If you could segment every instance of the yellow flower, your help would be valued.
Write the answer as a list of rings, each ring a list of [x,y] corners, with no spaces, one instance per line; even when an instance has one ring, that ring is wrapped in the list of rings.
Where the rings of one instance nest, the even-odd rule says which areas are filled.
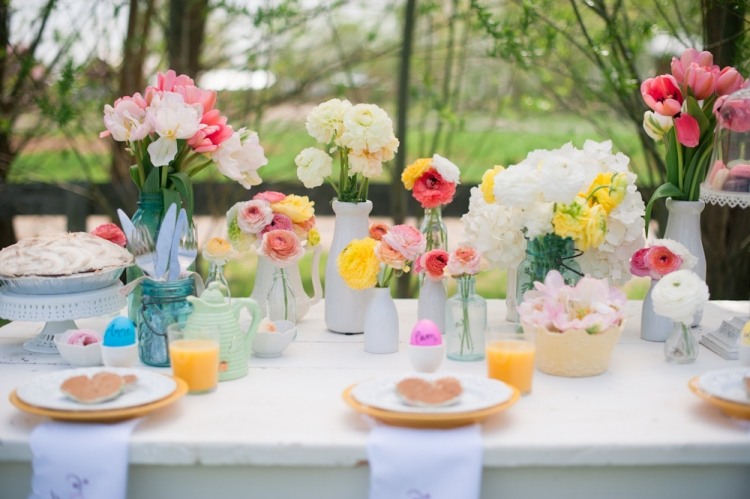
[[[576,246],[583,251],[600,246],[604,242],[607,229],[607,213],[602,205],[596,205],[589,208],[586,220],[582,233],[582,237],[580,241]]]
[[[377,243],[374,239],[367,237],[367,238],[351,241],[342,251],[339,255],[337,260],[338,270],[343,279],[348,286],[353,289],[360,290],[374,287],[377,283],[377,275],[380,267],[380,263],[375,254],[375,247]]]
[[[402,174],[401,179],[406,189],[410,191],[413,187],[415,182],[427,171],[432,167],[432,158],[420,158],[406,167]]]
[[[502,172],[505,168],[501,165],[497,165],[490,169],[489,169],[483,174],[480,186],[480,191],[482,192],[484,200],[489,204],[494,203],[495,201],[494,189],[495,177],[498,173]]]
[[[300,196],[292,194],[286,196],[286,198],[276,203],[271,203],[271,209],[276,213],[284,214],[290,218],[293,223],[301,223],[310,219],[314,214],[314,202],[310,201],[307,196]]]
[[[309,245],[312,246],[317,246],[320,242],[320,234],[318,230],[318,229],[313,227],[309,231],[307,235],[307,240]]]
[[[597,203],[601,205],[608,214],[617,206],[622,202],[627,192],[627,180],[624,174],[610,173],[600,173],[594,180],[588,190],[586,197],[590,206]]]
[[[569,237],[573,239],[577,249],[584,251],[597,246],[603,243],[607,227],[606,216],[606,210],[600,205],[589,206],[583,196],[578,196],[572,203],[565,205],[557,205],[552,221],[555,233],[561,237]]]
[[[232,253],[232,247],[229,241],[220,237],[214,237],[209,239],[203,250],[203,257],[209,260],[225,260],[231,257]]]

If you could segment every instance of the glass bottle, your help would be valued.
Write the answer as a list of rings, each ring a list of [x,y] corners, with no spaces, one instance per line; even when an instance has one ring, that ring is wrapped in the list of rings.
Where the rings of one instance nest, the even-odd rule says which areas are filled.
[[[543,282],[548,272],[555,269],[560,272],[566,284],[573,285],[579,281],[583,274],[578,263],[575,258],[581,254],[577,251],[571,238],[563,238],[555,234],[547,234],[527,240],[526,256],[519,266],[516,275],[516,306],[522,304],[524,292],[534,289],[534,282]]]
[[[137,204],[137,208],[131,219],[134,225],[142,225],[148,228],[154,242],[155,241],[164,215],[163,201],[163,193],[160,191],[156,193],[149,193],[141,192]],[[135,322],[141,303],[142,288],[138,285],[128,296],[128,315],[131,320]],[[126,270],[126,281],[129,283],[143,276],[143,272],[136,264],[129,266]]]
[[[475,292],[475,275],[462,275],[457,278],[457,293],[449,298],[446,303],[446,317],[445,321],[447,357],[454,360],[467,361],[480,360],[484,358],[484,333],[487,323],[487,304],[485,299]]]
[[[448,245],[447,236],[447,227],[443,220],[442,215],[441,206],[433,208],[426,208],[424,217],[420,225],[420,232],[425,235],[426,243],[426,251],[437,249],[447,250]]]
[[[137,327],[139,358],[145,364],[158,367],[169,367],[167,331],[168,326],[175,323],[184,323],[192,310],[192,306],[187,300],[187,296],[195,294],[195,282],[191,277],[174,281],[158,281],[148,278],[144,279],[140,285],[142,289],[142,299],[135,322]]]
[[[691,329],[690,325],[680,322],[673,322],[672,330],[664,345],[664,353],[667,361],[674,363],[683,364],[692,363],[697,359],[699,351],[698,343]]]
[[[208,288],[209,284],[216,281],[219,285],[217,288],[226,300],[231,300],[231,295],[229,285],[223,272],[224,266],[227,263],[223,260],[209,260],[209,265],[207,278],[205,282],[205,287]]]
[[[270,320],[287,320],[296,323],[296,300],[292,289],[289,283],[285,269],[281,268],[275,268],[271,285],[267,298],[267,315]]]

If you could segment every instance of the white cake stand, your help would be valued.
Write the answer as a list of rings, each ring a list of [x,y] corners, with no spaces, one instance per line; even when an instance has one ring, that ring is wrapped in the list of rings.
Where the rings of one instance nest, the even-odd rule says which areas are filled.
[[[11,320],[26,321],[46,321],[44,328],[34,337],[23,344],[24,349],[38,353],[58,353],[54,340],[54,336],[69,329],[77,329],[74,320],[108,314],[118,311],[126,305],[126,297],[121,293],[122,283],[118,282],[104,288],[83,292],[47,295],[17,293],[9,290],[4,287],[0,287],[0,317]]]

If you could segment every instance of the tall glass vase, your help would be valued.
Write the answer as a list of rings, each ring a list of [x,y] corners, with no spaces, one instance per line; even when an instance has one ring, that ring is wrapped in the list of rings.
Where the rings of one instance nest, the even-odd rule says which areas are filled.
[[[437,249],[447,250],[448,246],[447,235],[447,227],[443,220],[441,206],[433,208],[426,208],[423,220],[420,225],[420,232],[425,235],[426,243],[426,251]]]
[[[209,263],[208,275],[204,285],[207,289],[212,282],[218,283],[218,291],[223,295],[225,299],[230,300],[231,296],[229,286],[223,271],[226,262],[223,260],[211,260]]]
[[[148,228],[154,242],[155,241],[164,215],[163,198],[162,191],[155,193],[148,193],[140,192],[137,204],[137,208],[131,219],[134,225],[142,225]],[[128,315],[130,319],[136,322],[138,312],[140,308],[142,293],[141,286],[137,286],[128,296]],[[143,276],[143,273],[137,265],[131,265],[126,270],[126,280],[129,283]]]
[[[472,361],[484,359],[484,334],[487,324],[487,304],[485,299],[475,292],[475,275],[462,275],[457,278],[457,293],[448,299],[446,305],[446,349],[448,358],[461,361]]]
[[[341,333],[362,333],[364,329],[364,315],[371,290],[354,290],[348,287],[339,274],[337,262],[338,256],[348,243],[355,239],[361,239],[368,235],[369,224],[368,216],[372,209],[372,201],[367,201],[360,203],[340,202],[334,199],[332,206],[335,216],[335,228],[325,272],[325,320],[327,328],[332,332]]]
[[[518,267],[516,279],[516,305],[522,303],[524,293],[534,288],[534,282],[543,282],[547,274],[552,270],[559,271],[566,283],[572,285],[578,282],[583,275],[579,265],[575,259],[580,253],[575,249],[573,240],[569,238],[563,238],[554,234],[546,234],[529,240],[528,239],[525,258]]]

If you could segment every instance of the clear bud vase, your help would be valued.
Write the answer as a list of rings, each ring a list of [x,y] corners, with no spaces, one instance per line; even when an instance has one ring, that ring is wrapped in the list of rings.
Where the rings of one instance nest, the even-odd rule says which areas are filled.
[[[446,305],[446,341],[447,357],[452,360],[467,361],[476,361],[484,358],[484,333],[487,323],[487,304],[485,299],[475,292],[475,275],[462,275],[457,278],[457,293],[448,299]]]
[[[281,268],[275,268],[272,281],[267,298],[267,315],[269,319],[273,321],[280,320],[286,320],[296,323],[296,302],[294,293],[289,283],[285,269]]]
[[[673,322],[672,330],[664,345],[664,353],[667,361],[674,363],[683,364],[692,363],[697,359],[699,351],[699,346],[690,326],[681,322]]]
[[[425,235],[426,243],[426,251],[437,249],[447,250],[447,227],[443,220],[441,208],[439,205],[438,207],[425,209],[425,214],[420,226],[420,232]]]
[[[216,282],[219,284],[218,289],[227,300],[231,300],[231,295],[229,286],[223,271],[225,263],[223,260],[215,261],[211,260],[209,263],[208,275],[205,284],[206,289],[212,282]]]

